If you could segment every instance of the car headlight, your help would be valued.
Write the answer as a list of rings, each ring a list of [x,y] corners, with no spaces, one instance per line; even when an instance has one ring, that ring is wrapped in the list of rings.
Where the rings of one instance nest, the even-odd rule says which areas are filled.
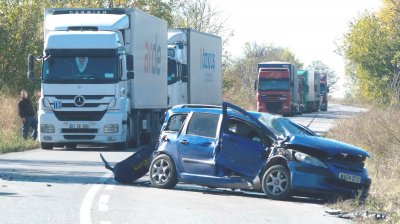
[[[105,125],[104,128],[104,133],[115,133],[119,131],[119,125],[117,124],[107,124],[109,125]]]
[[[312,165],[320,167],[327,168],[327,166],[319,160],[316,158],[311,156],[304,153],[298,152],[294,152],[294,156],[296,160],[302,162]]]
[[[51,124],[41,124],[40,129],[41,132],[44,133],[54,133],[55,131],[55,126]]]

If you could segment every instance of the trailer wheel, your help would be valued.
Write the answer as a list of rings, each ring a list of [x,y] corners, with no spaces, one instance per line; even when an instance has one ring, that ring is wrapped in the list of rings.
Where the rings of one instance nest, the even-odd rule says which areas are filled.
[[[52,143],[41,143],[41,148],[44,150],[52,150],[54,146],[54,144]]]

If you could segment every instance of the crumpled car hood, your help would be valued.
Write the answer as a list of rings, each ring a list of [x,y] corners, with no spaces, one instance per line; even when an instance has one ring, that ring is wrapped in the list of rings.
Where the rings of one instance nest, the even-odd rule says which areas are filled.
[[[283,143],[284,148],[296,149],[305,153],[308,153],[316,155],[325,156],[333,156],[339,154],[345,154],[357,156],[360,155],[367,157],[370,157],[369,153],[362,149],[345,143],[325,138],[321,137],[314,136],[298,135],[292,135],[289,140]]]

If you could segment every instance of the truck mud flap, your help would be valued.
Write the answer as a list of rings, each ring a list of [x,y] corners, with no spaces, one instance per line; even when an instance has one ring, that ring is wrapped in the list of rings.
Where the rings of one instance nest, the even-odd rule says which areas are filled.
[[[100,157],[104,163],[106,169],[111,170],[114,174],[114,178],[117,182],[124,183],[130,183],[144,176],[149,170],[150,165],[153,153],[156,148],[158,141],[147,144],[140,150],[122,161],[118,163],[112,168],[100,152]]]

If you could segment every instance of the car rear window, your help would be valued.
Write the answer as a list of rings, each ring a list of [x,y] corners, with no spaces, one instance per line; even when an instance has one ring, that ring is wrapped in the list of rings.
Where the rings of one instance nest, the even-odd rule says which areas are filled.
[[[192,135],[204,136],[207,137],[212,138],[216,138],[217,129],[218,125],[219,118],[219,114],[197,113],[193,113],[192,117],[187,128],[187,134]]]
[[[165,131],[179,131],[181,128],[187,116],[187,114],[175,114],[170,117],[166,129],[165,127]]]

